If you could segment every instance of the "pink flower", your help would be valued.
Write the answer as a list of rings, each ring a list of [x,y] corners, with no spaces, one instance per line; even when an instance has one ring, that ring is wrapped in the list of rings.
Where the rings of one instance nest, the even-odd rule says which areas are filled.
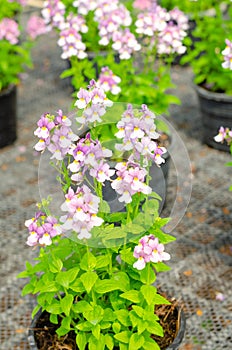
[[[134,7],[140,10],[150,9],[153,3],[156,3],[156,0],[135,0],[133,4]]]
[[[66,28],[60,31],[60,37],[57,43],[61,47],[63,51],[60,58],[65,59],[72,57],[72,56],[76,56],[80,59],[84,59],[87,55],[85,51],[86,47],[84,43],[82,42],[82,38],[80,34],[73,28]]]
[[[129,59],[133,53],[133,52],[141,50],[141,46],[138,42],[133,33],[132,34],[128,28],[124,29],[126,30],[119,30],[115,32],[114,32],[112,37],[113,43],[112,48],[117,51],[118,51],[120,59]]]
[[[232,41],[231,41],[228,39],[225,40],[226,45],[225,49],[222,52],[223,57],[224,55],[224,63],[223,61],[222,66],[223,68],[232,70]]]
[[[68,193],[66,196],[66,201],[62,205],[60,209],[68,213],[59,219],[63,223],[62,228],[64,231],[73,230],[77,233],[77,238],[81,240],[84,239],[89,239],[91,236],[91,229],[96,226],[100,226],[104,222],[103,219],[97,216],[98,208],[99,208],[100,198],[92,194],[89,188],[85,185],[81,186],[83,187],[78,187],[75,192],[69,187]]]
[[[232,129],[230,130],[229,128],[225,128],[222,126],[221,126],[218,133],[214,138],[214,140],[217,142],[221,142],[222,144],[225,140],[229,146],[230,145],[232,141]]]
[[[19,40],[20,31],[19,30],[18,23],[14,20],[10,18],[3,18],[0,23],[0,40],[2,40],[4,39],[8,41],[13,45],[17,44]]]
[[[33,39],[37,38],[40,35],[44,34],[48,31],[48,27],[46,25],[44,21],[41,17],[34,15],[30,17],[27,23],[27,32],[29,36]]]
[[[29,231],[29,235],[26,244],[30,246],[43,245],[51,245],[52,243],[52,238],[61,234],[62,232],[61,226],[59,224],[56,218],[50,216],[46,217],[45,213],[39,212],[35,213],[35,217],[29,220],[26,220],[25,225],[28,229]]]
[[[61,29],[63,25],[64,22],[65,6],[62,1],[58,0],[45,0],[43,4],[43,8],[41,11],[41,13],[44,19],[46,24],[50,24],[52,28],[57,28]]]
[[[133,254],[136,259],[138,259],[133,265],[133,267],[139,270],[142,270],[147,265],[145,264],[150,262],[157,263],[164,261],[166,261],[170,259],[170,254],[166,253],[164,250],[164,245],[160,243],[159,242],[158,238],[157,238],[153,235],[146,236],[148,235],[146,235],[139,240],[139,244],[134,248],[134,252]]]
[[[121,88],[118,85],[121,81],[120,77],[116,76],[109,68],[110,67],[103,67],[101,70],[97,84],[106,92],[110,91],[112,94],[116,95],[120,93],[121,92]]]
[[[115,168],[116,168],[117,172],[116,171],[117,178],[112,181],[111,186],[120,196],[118,200],[121,202],[130,203],[132,200],[132,196],[136,193],[143,192],[141,193],[147,194],[151,193],[152,189],[145,183],[145,176],[147,175],[147,171],[144,169],[139,167],[139,165],[130,163],[118,163]]]

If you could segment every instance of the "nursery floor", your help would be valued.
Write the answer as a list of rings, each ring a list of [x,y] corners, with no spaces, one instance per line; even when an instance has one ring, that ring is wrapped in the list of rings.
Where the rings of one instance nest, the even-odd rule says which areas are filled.
[[[169,226],[169,231],[178,239],[167,247],[172,256],[170,263],[172,270],[159,276],[156,284],[165,291],[179,299],[183,306],[187,320],[185,339],[180,350],[232,350],[232,208],[231,193],[228,189],[232,181],[232,169],[223,165],[232,158],[228,153],[209,148],[201,142],[201,121],[197,99],[192,84],[192,74],[190,68],[175,66],[173,70],[173,79],[177,86],[177,92],[183,103],[179,106],[173,106],[168,121],[176,133],[177,150],[171,154],[172,161],[168,180],[166,204],[161,215],[172,215],[173,219]],[[31,260],[34,255],[33,250],[26,246],[27,231],[24,226],[24,221],[34,215],[35,203],[39,201],[38,176],[39,158],[32,151],[36,140],[33,134],[38,119],[43,112],[48,111],[54,112],[59,108],[66,112],[70,110],[72,90],[68,81],[59,79],[59,75],[65,67],[59,56],[60,52],[56,45],[55,34],[50,34],[49,39],[41,38],[33,52],[35,66],[33,70],[23,75],[22,83],[18,88],[18,138],[14,145],[0,149],[0,236],[1,240],[0,253],[1,270],[0,283],[0,350],[28,350],[27,332],[30,321],[30,313],[35,301],[33,297],[21,298],[20,293],[25,281],[16,279],[17,274],[24,269],[25,260]],[[45,168],[39,175],[46,180],[47,173]],[[218,293],[222,293],[223,301],[218,299]]]

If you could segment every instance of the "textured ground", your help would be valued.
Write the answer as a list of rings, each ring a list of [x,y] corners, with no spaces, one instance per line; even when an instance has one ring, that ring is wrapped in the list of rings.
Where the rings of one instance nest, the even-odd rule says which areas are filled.
[[[210,148],[201,143],[201,122],[198,102],[192,84],[191,69],[175,66],[173,70],[173,79],[177,85],[177,92],[182,102],[181,106],[173,106],[168,120],[175,134],[171,152],[171,163],[168,181],[166,204],[162,214],[174,217],[168,229],[178,239],[168,247],[172,255],[171,265],[172,271],[159,276],[157,284],[170,294],[181,300],[187,320],[186,334],[181,350],[232,350],[232,253],[229,249],[232,245],[232,215],[231,192],[227,191],[232,182],[231,169],[223,165],[232,158],[230,154]],[[0,236],[1,240],[0,253],[1,270],[0,283],[0,350],[28,350],[27,337],[27,329],[30,323],[30,314],[34,301],[33,297],[21,298],[20,293],[24,281],[16,279],[16,275],[23,269],[25,260],[33,258],[33,251],[25,245],[27,234],[23,222],[34,214],[35,204],[39,199],[38,182],[38,170],[39,158],[32,152],[35,141],[33,134],[37,120],[44,111],[55,112],[58,107],[67,112],[71,104],[71,89],[67,81],[59,80],[59,75],[66,66],[59,57],[54,35],[50,35],[49,40],[41,38],[33,53],[35,65],[34,70],[24,74],[21,84],[18,88],[18,138],[15,144],[0,150]],[[216,299],[217,293],[223,293],[225,300],[221,301]],[[45,179],[47,174],[45,168],[40,175]],[[185,212],[191,193],[191,199]]]

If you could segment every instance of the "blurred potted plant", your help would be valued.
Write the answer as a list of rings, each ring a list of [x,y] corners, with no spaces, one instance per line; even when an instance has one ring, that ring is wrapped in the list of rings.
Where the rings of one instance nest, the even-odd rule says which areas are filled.
[[[154,285],[156,274],[170,269],[165,263],[171,257],[165,250],[165,245],[175,238],[165,233],[162,228],[170,220],[159,216],[159,197],[150,186],[150,167],[153,162],[159,166],[164,162],[163,155],[166,150],[158,144],[159,135],[154,124],[155,116],[144,104],[138,109],[130,105],[114,103],[107,98],[103,90],[92,80],[87,90],[82,88],[78,92],[77,108],[70,117],[65,116],[60,109],[56,115],[46,113],[41,116],[35,134],[40,138],[35,147],[36,151],[49,152],[52,164],[58,172],[58,179],[63,192],[60,209],[62,214],[55,216],[51,209],[51,199],[43,199],[34,218],[25,222],[29,232],[27,244],[39,250],[35,266],[27,261],[25,270],[18,277],[29,279],[22,292],[23,295],[32,294],[37,296],[37,304],[32,313],[34,320],[29,333],[29,342],[32,350],[53,347],[64,347],[83,350],[125,349],[177,349],[183,337],[184,331],[184,320],[182,311],[169,299],[159,293]],[[101,129],[104,125],[113,122],[116,131],[113,139],[106,139],[102,137]],[[107,188],[116,193],[120,209],[114,212],[115,199],[106,201]],[[175,329],[167,329],[171,324]],[[161,323],[163,317],[166,321]]]
[[[232,113],[232,90],[231,85],[232,71],[227,67],[223,63],[229,49],[228,45],[232,30],[232,2],[227,0],[225,1],[216,1],[211,11],[204,12],[195,17],[196,27],[192,34],[198,40],[194,42],[194,47],[189,47],[187,54],[182,59],[181,63],[188,63],[192,66],[194,75],[194,82],[199,102],[202,115],[203,131],[203,139],[206,144],[215,148],[228,150],[227,145],[217,144],[214,139],[215,132],[222,124],[232,128],[232,121],[231,117]]]
[[[112,0],[92,1],[88,2],[81,0],[72,1],[64,0],[46,0],[42,10],[42,14],[47,24],[56,29],[59,34],[58,44],[62,49],[61,57],[70,61],[70,67],[62,73],[61,78],[71,77],[73,86],[76,91],[94,76],[96,80],[102,68],[106,66],[117,76],[121,79],[120,94],[110,96],[113,101],[127,101],[131,99],[137,104],[145,103],[156,108],[155,112],[168,114],[169,104],[174,103],[180,103],[179,99],[170,93],[170,89],[175,87],[171,79],[170,70],[171,64],[177,55],[184,52],[185,48],[182,43],[183,39],[186,35],[187,19],[181,11],[174,9],[169,12],[154,1],[143,2],[142,8],[140,2]]]
[[[25,1],[15,1],[1,0],[0,25],[0,99],[0,147],[3,147],[14,142],[17,136],[16,128],[17,98],[16,87],[20,80],[20,74],[24,72],[27,67],[32,67],[32,63],[30,53],[32,47],[37,36],[46,32],[47,30],[42,18],[34,15],[29,18],[25,28],[24,29],[20,23],[20,16],[24,7]]]

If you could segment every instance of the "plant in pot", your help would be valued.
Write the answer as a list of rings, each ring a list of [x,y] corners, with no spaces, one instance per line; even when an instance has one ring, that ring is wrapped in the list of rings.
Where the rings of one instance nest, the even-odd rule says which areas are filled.
[[[170,269],[166,262],[171,258],[165,248],[166,244],[174,240],[173,236],[166,234],[163,228],[170,219],[159,216],[159,197],[152,189],[150,185],[151,176],[150,171],[152,163],[161,166],[164,161],[165,148],[158,143],[159,135],[156,130],[155,116],[145,104],[136,109],[131,105],[112,103],[95,81],[91,80],[88,89],[80,89],[73,113],[68,117],[59,109],[56,115],[46,113],[41,116],[35,134],[40,138],[34,148],[42,153],[41,162],[47,152],[52,166],[57,172],[57,179],[60,186],[61,197],[53,203],[52,198],[43,198],[33,219],[25,221],[29,231],[27,244],[37,250],[36,264],[26,263],[26,268],[18,277],[28,279],[21,295],[36,294],[37,304],[32,313],[34,320],[29,332],[29,342],[32,349],[58,349],[63,347],[82,350],[121,349],[177,349],[183,337],[184,331],[184,317],[180,307],[167,295],[161,294],[154,285],[157,274]],[[111,123],[115,131],[115,137],[110,139],[103,136],[102,128]]]
[[[20,81],[20,74],[24,72],[27,67],[32,67],[32,62],[30,54],[33,45],[37,36],[46,32],[46,27],[42,17],[34,15],[29,17],[28,22],[21,24],[21,17],[24,7],[24,2],[1,0],[0,27],[0,50],[1,54],[0,59],[0,140],[0,147],[3,147],[14,142],[17,136],[17,115],[17,94],[16,90],[17,85]]]
[[[182,43],[188,24],[188,18],[176,8],[169,11],[163,8],[154,1],[148,2],[142,7],[135,1],[104,0],[87,2],[82,0],[71,1],[65,0],[56,1],[54,6],[54,1],[49,0],[44,2],[42,13],[48,25],[57,30],[59,36],[58,44],[62,49],[61,58],[69,60],[69,67],[61,74],[62,78],[70,77],[74,90],[77,91],[93,77],[97,80],[102,68],[106,66],[117,76],[121,79],[120,86],[121,90],[117,95],[113,94],[109,97],[114,101],[120,101],[124,102],[133,99],[134,103],[138,104],[147,103],[157,113],[168,114],[168,110],[171,103],[180,104],[180,100],[169,90],[175,87],[172,81],[170,71],[172,63],[177,55],[184,52],[185,48]]]
[[[189,47],[187,54],[182,58],[181,62],[190,64],[193,70],[194,76],[194,82],[196,91],[199,101],[202,116],[203,136],[203,141],[210,146],[218,149],[229,150],[227,145],[217,144],[214,139],[215,132],[222,124],[232,128],[232,90],[231,86],[232,72],[230,69],[226,69],[222,66],[224,59],[223,52],[225,48],[225,41],[231,37],[232,25],[232,5],[231,1],[216,1],[212,11],[204,12],[195,17],[196,27],[192,34],[197,40],[194,42],[194,46]]]

